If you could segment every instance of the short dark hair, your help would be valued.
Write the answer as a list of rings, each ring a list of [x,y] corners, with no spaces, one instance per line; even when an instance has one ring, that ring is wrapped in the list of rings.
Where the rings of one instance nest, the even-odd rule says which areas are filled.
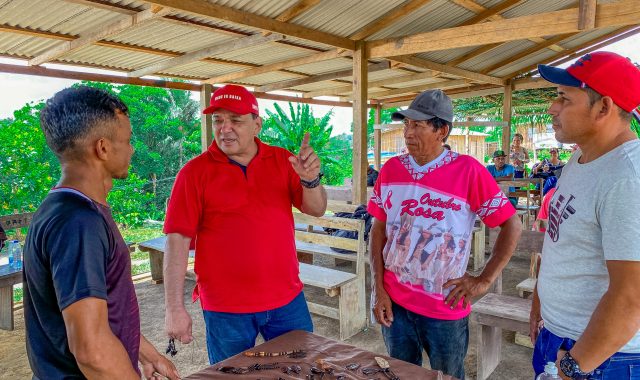
[[[602,95],[593,89],[589,87],[585,87],[585,89],[589,99],[589,104],[592,108],[596,102],[602,99]],[[632,114],[626,111],[618,106],[619,115],[622,120],[630,123],[632,118]]]
[[[128,117],[129,113],[128,107],[116,96],[104,90],[86,86],[79,86],[65,89],[55,94],[52,98],[48,99],[45,106],[40,115],[41,128],[45,135],[47,143],[56,156],[60,157],[64,154],[75,154],[74,150],[78,147],[78,141],[101,128],[103,124],[117,118],[117,110]],[[112,130],[102,129],[107,137],[111,137]]]
[[[436,117],[433,118],[427,121],[432,127],[436,130],[443,128],[447,125],[449,127],[448,132],[444,139],[443,138],[443,143],[446,142],[452,130],[452,123],[440,118]]]

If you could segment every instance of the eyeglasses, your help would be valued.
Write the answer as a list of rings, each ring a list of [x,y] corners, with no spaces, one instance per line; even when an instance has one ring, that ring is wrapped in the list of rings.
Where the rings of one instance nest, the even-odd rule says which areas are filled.
[[[551,149],[550,154],[558,154],[558,151],[552,150]]]

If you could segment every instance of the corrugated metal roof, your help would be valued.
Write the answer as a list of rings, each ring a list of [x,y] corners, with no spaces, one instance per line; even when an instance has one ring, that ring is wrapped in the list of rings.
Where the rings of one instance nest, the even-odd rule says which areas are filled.
[[[575,0],[526,0],[503,13],[503,16],[510,18],[523,16],[559,10],[572,6],[577,6]]]
[[[136,68],[147,66],[157,61],[157,56],[108,47],[92,45],[65,55],[59,59],[64,62],[75,63],[85,63],[110,67],[128,70],[132,70]]]
[[[325,32],[340,36],[347,37],[356,33],[370,23],[385,15],[393,9],[403,4],[404,0],[370,0],[366,1],[356,0],[323,0],[316,6],[292,20],[294,23]]]
[[[58,33],[77,34],[95,29],[96,26],[109,22],[117,21],[122,15],[96,8],[90,8],[62,1],[50,0],[35,1],[23,0],[11,0],[0,8],[0,23],[16,26],[26,27]]]
[[[473,58],[459,65],[458,67],[473,71],[480,72],[489,67],[500,62],[502,62],[519,53],[536,45],[534,42],[526,40],[520,40],[518,41],[505,43],[483,54]]]
[[[419,54],[416,54],[417,57],[428,60],[440,63],[446,63],[478,48],[474,46],[475,47],[467,47],[437,51]]]
[[[237,82],[252,86],[259,86],[278,82],[291,79],[297,79],[301,77],[297,76],[291,75],[285,73],[279,72],[271,72],[246,78],[240,79]]]
[[[275,1],[271,0],[218,0],[212,2],[218,5],[224,6],[254,14],[270,18],[274,18],[297,3],[299,0],[279,0]]]
[[[614,32],[617,28],[603,28],[579,34],[575,36],[568,38],[561,43],[562,46],[569,49],[576,47],[594,40],[599,38],[607,34]]]
[[[23,56],[31,57],[41,52],[51,48],[60,43],[60,40],[44,39],[24,35],[7,33],[8,34],[0,33],[0,54],[18,55]]]
[[[350,83],[344,83],[337,81],[322,81],[324,82],[319,82],[307,84],[295,87],[296,90],[308,92],[309,91],[320,91],[324,90],[328,88],[332,88],[349,84]],[[345,80],[342,77],[341,80]]]
[[[174,10],[169,17],[150,21],[110,36],[105,40],[115,44],[121,44],[121,48],[95,45],[88,45],[60,57],[57,61],[82,65],[111,68],[130,71],[169,59],[165,52],[188,53],[242,38],[246,35],[263,32],[257,28]],[[82,3],[62,0],[0,0],[0,25],[23,28],[22,32],[35,34],[39,31],[79,36],[125,17],[125,13],[137,12],[149,8],[149,2],[127,0],[88,0]],[[350,36],[408,2],[405,0],[323,0],[288,22],[338,36]],[[391,38],[457,26],[477,14],[448,0],[433,0],[368,38],[370,39]],[[299,37],[288,37],[285,41],[278,43],[273,42],[216,55],[215,58],[256,65],[265,65],[311,55],[336,48],[320,42],[306,40]],[[554,56],[556,52],[547,48],[517,60],[510,58],[535,45],[530,40],[511,41],[458,65],[458,67],[477,72],[503,61],[510,65],[499,69],[490,75],[502,77]],[[0,56],[15,56],[31,58],[63,43],[64,39],[49,35],[36,36],[2,31],[0,35]],[[299,0],[205,0],[212,3],[268,18],[274,18],[294,5]],[[160,74],[194,78],[208,78],[239,71],[241,67],[206,61],[198,61],[163,70]],[[577,0],[524,0],[502,14],[506,17],[516,17],[562,9],[576,6]],[[321,62],[312,63],[287,69],[311,75],[352,69],[351,58],[339,58]],[[475,50],[476,46],[416,54],[420,58],[444,64]],[[293,79],[301,76],[282,72],[273,72],[240,79],[236,82],[257,86]],[[582,33],[559,44],[568,49],[582,45],[614,30],[610,28]],[[298,86],[296,90],[311,91],[336,88],[345,84],[338,81],[325,81]],[[411,74],[398,70],[386,70],[369,73],[369,82]],[[415,81],[388,85],[387,88],[410,87],[440,81],[437,77]],[[493,8],[505,0],[476,0],[483,8]],[[102,9],[109,4],[126,8],[130,11]],[[92,7],[90,1],[96,1],[100,6]],[[600,0],[599,4],[608,3],[614,0]]]
[[[473,16],[474,13],[447,0],[433,0],[417,10],[404,17],[398,22],[372,35],[366,40],[372,40],[406,36],[426,32],[456,25]]]
[[[519,60],[513,62],[509,65],[495,71],[490,74],[501,77],[509,75],[518,71],[530,65],[534,65],[552,57],[559,53],[548,49],[546,49],[532,56],[526,57]]]
[[[325,61],[317,62],[299,66],[292,67],[293,70],[309,74],[314,75],[332,72],[336,71],[349,69],[353,67],[353,64],[351,60],[347,58],[338,58],[334,59]]]
[[[215,64],[201,61],[198,61],[187,64],[163,70],[157,75],[163,75],[170,76],[174,75],[181,76],[185,75],[202,78],[210,78],[216,76],[227,74],[234,71],[234,68],[231,66]]]
[[[310,53],[271,42],[269,43],[255,46],[237,50],[231,51],[221,54],[217,54],[216,58],[238,61],[262,65],[289,60],[308,55]]]
[[[239,39],[239,37],[231,36],[225,34],[209,32],[205,30],[167,22],[159,20],[146,23],[126,30],[110,37],[107,40],[158,49],[177,51],[185,53],[194,51]]]

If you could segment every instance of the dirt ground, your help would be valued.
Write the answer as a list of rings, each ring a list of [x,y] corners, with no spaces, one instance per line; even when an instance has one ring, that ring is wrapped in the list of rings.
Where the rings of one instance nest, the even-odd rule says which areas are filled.
[[[31,373],[26,354],[24,336],[24,324],[22,310],[15,312],[16,322],[16,329],[12,332],[0,330],[0,379],[31,379]],[[168,343],[163,331],[164,318],[163,285],[152,285],[148,280],[135,285],[141,310],[142,332],[159,350],[163,351]],[[532,379],[533,375],[530,362],[532,353],[531,349],[514,344],[514,333],[505,331],[503,335],[502,361],[489,379],[493,380]],[[193,319],[193,332],[195,343],[177,347],[179,352],[174,361],[183,377],[208,366],[206,346],[202,314],[198,304],[189,304],[188,309]],[[504,272],[503,281],[503,294],[516,295],[515,285],[528,276],[529,257],[514,256]],[[368,330],[360,333],[346,341],[349,344],[375,352],[386,354],[385,348],[379,326],[373,323]],[[338,325],[331,319],[313,315],[315,334],[338,340]],[[476,361],[475,339],[477,332],[476,326],[471,323],[469,348],[465,363],[467,379],[475,379],[476,375],[475,365]],[[324,302],[329,304],[336,301],[325,296],[323,291],[306,287],[305,292],[308,298],[316,302]],[[189,299],[194,282],[186,281],[185,299]],[[367,287],[369,290],[369,279],[367,279]]]

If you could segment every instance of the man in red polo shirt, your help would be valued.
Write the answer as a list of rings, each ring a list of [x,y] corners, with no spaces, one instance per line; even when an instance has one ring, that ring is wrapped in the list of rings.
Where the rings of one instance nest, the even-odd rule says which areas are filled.
[[[166,314],[165,328],[168,335],[185,343],[192,341],[192,321],[184,306],[184,282],[190,244],[195,239],[196,258],[195,262],[196,284],[193,299],[200,298],[206,326],[209,361],[213,364],[254,346],[258,332],[268,341],[291,330],[312,331],[312,323],[302,290],[296,253],[292,206],[309,215],[322,216],[326,208],[326,194],[320,183],[320,160],[309,144],[309,134],[305,135],[298,155],[262,143],[257,137],[262,125],[256,98],[242,86],[226,85],[213,93],[210,106],[202,112],[213,115],[215,142],[202,154],[188,162],[178,173],[168,205],[164,231],[167,235],[164,266]]]

